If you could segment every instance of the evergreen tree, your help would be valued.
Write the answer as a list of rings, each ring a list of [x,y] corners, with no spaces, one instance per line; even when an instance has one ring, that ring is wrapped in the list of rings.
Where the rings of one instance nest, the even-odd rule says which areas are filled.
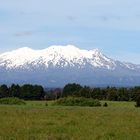
[[[68,84],[64,87],[62,95],[63,97],[70,96],[78,96],[79,91],[82,89],[82,86],[78,84],[74,83],[72,84]]]
[[[9,90],[7,86],[8,85],[3,84],[5,85],[1,85],[0,88],[0,98],[7,97],[9,96]]]
[[[9,95],[12,97],[20,97],[21,91],[21,87],[18,85],[12,84],[9,90]]]

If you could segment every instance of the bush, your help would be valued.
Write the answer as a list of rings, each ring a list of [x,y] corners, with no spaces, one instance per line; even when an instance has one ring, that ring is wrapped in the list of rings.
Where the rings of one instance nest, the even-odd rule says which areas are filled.
[[[13,97],[9,98],[11,97],[7,98],[1,98],[0,100],[0,104],[14,105],[25,105],[26,104],[25,101],[18,98]]]
[[[134,106],[139,107],[140,107],[140,96],[138,96],[136,100],[136,105]]]
[[[108,105],[106,102],[102,105],[105,107],[109,106]]]
[[[48,103],[46,101],[45,106],[48,106]]]
[[[88,106],[92,107],[97,106],[101,106],[101,103],[97,100],[92,99],[90,98],[91,99],[81,97],[77,98],[79,97],[64,97],[66,98],[61,98],[55,101],[53,105],[57,105],[68,106]]]

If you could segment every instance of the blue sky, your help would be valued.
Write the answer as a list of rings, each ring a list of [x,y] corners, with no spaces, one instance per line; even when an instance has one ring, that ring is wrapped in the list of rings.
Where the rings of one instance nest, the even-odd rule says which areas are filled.
[[[80,48],[87,49],[91,49],[98,48],[105,54],[110,57],[123,61],[129,61],[135,63],[140,63],[140,1],[138,0],[69,0],[23,0],[0,0],[0,53],[21,47],[25,47],[26,46],[37,49],[42,49],[47,47],[51,45],[64,45],[71,44],[75,45]]]

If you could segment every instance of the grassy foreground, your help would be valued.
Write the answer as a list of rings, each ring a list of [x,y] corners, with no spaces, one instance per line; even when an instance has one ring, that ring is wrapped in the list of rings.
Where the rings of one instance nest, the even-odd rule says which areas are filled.
[[[108,102],[108,107],[67,107],[49,106],[45,107],[45,102],[38,101],[29,101],[26,105],[16,106],[4,105],[0,105],[0,140],[140,140],[140,108],[135,108],[133,102]]]

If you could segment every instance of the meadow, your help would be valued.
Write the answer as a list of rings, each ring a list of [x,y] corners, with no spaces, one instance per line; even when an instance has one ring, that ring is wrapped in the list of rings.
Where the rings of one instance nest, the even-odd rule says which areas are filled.
[[[51,106],[52,102],[48,102],[48,106],[45,106],[46,102],[44,101],[26,101],[26,105],[0,105],[0,140],[140,140],[140,108],[136,108],[134,102],[121,102],[107,101],[109,107],[73,107],[55,106]],[[102,105],[104,102],[102,100]]]

